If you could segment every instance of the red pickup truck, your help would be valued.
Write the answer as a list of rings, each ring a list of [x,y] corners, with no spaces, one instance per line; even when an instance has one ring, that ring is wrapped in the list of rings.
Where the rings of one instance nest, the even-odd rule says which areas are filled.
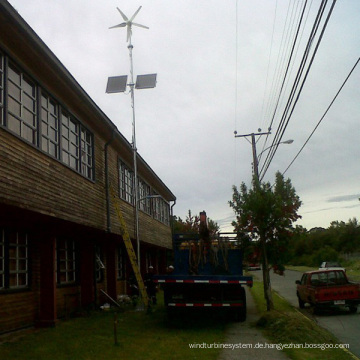
[[[323,308],[335,308],[346,307],[352,312],[356,313],[358,304],[360,304],[360,284],[349,282],[345,272],[343,270],[335,269],[330,269],[326,270],[321,270],[305,272],[300,280],[296,281],[297,287],[297,294],[300,308],[304,308],[306,302],[315,307],[315,310]]]

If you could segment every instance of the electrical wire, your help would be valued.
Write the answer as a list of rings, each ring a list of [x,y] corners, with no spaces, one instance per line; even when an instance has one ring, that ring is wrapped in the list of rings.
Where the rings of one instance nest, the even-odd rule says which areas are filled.
[[[360,60],[360,58],[358,58],[358,59],[346,78],[340,88],[336,94],[328,107],[311,133],[299,151],[282,174],[284,175],[292,165],[298,157],[313,135],[325,117],[335,101],[345,85],[348,80],[358,64]]]
[[[277,145],[281,140],[281,134],[285,126],[286,122],[286,117],[291,105],[298,86],[307,61],[312,43],[315,36],[324,11],[324,5],[326,6],[325,0],[323,0],[319,8],[314,24],[307,43],[296,77],[291,91],[284,111],[281,120],[271,147],[271,149],[267,156],[260,173],[263,171],[265,173],[272,160],[277,149]]]
[[[310,50],[312,46],[319,28],[328,1],[323,0],[319,8],[304,54],[292,89],[278,129],[272,144],[272,147],[262,167],[260,180],[262,180],[272,161],[287,127],[300,96],[310,70],[322,39],[336,2],[336,0],[333,0],[333,2],[326,18],[310,61],[307,67],[306,71],[305,68],[307,60],[310,54]],[[305,75],[301,81],[301,76],[305,70]],[[300,81],[301,85],[299,88]]]
[[[306,0],[304,5],[299,19],[297,28],[296,32],[291,49],[288,59],[285,71],[283,78],[277,98],[274,111],[273,112],[270,124],[269,129],[271,129],[274,121],[275,116],[277,112],[280,100],[283,93],[285,81],[287,80],[289,72],[290,65],[292,61],[295,48],[303,19],[305,11],[307,4],[307,0]],[[263,150],[265,148],[268,135],[263,146]]]

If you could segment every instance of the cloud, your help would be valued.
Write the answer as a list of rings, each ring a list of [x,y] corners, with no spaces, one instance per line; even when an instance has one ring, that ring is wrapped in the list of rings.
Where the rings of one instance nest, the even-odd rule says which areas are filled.
[[[351,195],[345,195],[335,196],[328,199],[327,202],[341,202],[352,201],[354,200],[359,201],[360,195],[360,194],[353,194]]]

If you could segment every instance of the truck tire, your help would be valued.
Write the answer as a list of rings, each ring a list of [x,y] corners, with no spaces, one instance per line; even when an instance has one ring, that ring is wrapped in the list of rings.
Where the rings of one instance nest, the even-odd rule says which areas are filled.
[[[168,321],[172,322],[172,321],[176,320],[177,314],[176,310],[178,309],[175,308],[167,307],[167,315]]]
[[[300,309],[304,309],[305,308],[305,304],[304,301],[302,301],[299,295],[300,294],[297,294],[299,306]]]
[[[357,311],[357,306],[350,306],[349,309],[350,313],[356,313]]]
[[[235,320],[240,322],[244,322],[246,319],[247,312],[246,299],[246,295],[245,290],[243,287],[241,290],[241,299],[244,305],[236,310]]]

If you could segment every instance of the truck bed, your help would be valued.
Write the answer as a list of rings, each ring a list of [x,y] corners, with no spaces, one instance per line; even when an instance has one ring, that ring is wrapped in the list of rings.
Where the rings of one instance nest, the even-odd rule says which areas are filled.
[[[202,237],[198,234],[175,234],[174,239],[174,272],[170,274],[153,276],[153,281],[161,286],[164,291],[164,302],[170,316],[177,314],[183,309],[194,309],[194,311],[203,311],[199,308],[206,308],[220,311],[225,308],[231,314],[233,319],[244,321],[246,317],[246,296],[244,286],[253,286],[253,280],[251,276],[243,276],[242,263],[242,253],[240,244],[236,237],[228,233],[224,236],[219,236],[213,239]]]
[[[346,307],[350,309],[350,311],[355,312],[360,302],[360,285],[349,282],[344,271],[337,269],[330,269],[326,270],[318,270],[304,273],[302,280],[297,282],[297,293],[300,308],[304,307],[304,303],[308,303],[317,308],[327,308]]]

